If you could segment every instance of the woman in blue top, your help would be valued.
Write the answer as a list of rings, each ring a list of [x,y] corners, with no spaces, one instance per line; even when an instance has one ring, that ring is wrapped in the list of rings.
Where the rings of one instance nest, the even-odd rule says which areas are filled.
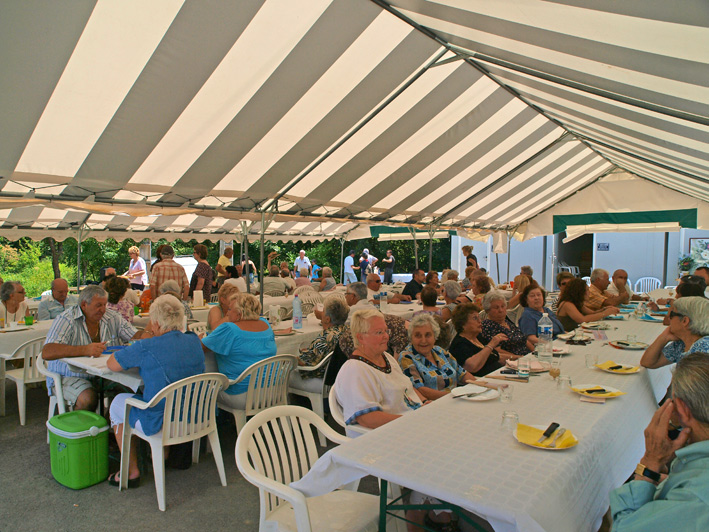
[[[680,297],[674,301],[668,314],[670,324],[645,351],[639,363],[644,367],[653,369],[678,362],[688,354],[698,352],[709,353],[709,300],[702,296]]]
[[[237,379],[246,368],[259,361],[277,355],[277,350],[274,334],[266,319],[260,318],[261,306],[257,298],[247,293],[237,293],[232,296],[228,314],[230,321],[223,323],[202,340],[203,345],[214,353],[219,371],[231,379]],[[219,399],[232,408],[244,409],[249,380],[248,378],[219,393]]]
[[[399,363],[405,375],[410,378],[415,388],[428,400],[434,400],[447,394],[459,384],[473,382],[477,379],[457,363],[456,359],[446,350],[434,344],[440,332],[440,326],[430,314],[418,314],[411,319],[409,326],[409,336],[411,343],[399,354]]]
[[[545,312],[551,320],[553,325],[553,335],[554,339],[558,334],[564,333],[564,327],[551,309],[544,307],[546,294],[538,284],[534,283],[526,287],[520,295],[520,303],[524,308],[523,313],[518,322],[518,327],[526,337],[527,341],[527,347],[530,351],[534,351],[536,344],[540,341],[537,335],[538,329],[538,323]]]
[[[111,421],[119,447],[121,448],[126,398],[133,397],[148,402],[166,386],[185,378],[205,372],[204,356],[199,339],[194,333],[183,333],[184,308],[180,300],[171,295],[167,294],[156,298],[150,308],[150,321],[141,340],[111,355],[107,363],[109,369],[116,372],[138,367],[144,383],[143,394],[118,394],[110,406]],[[155,407],[146,410],[132,409],[130,416],[130,425],[140,430],[147,435],[154,435],[162,429],[164,406],[164,400]],[[137,460],[136,445],[131,445],[129,461],[129,476],[128,487],[138,487],[140,480],[140,473]],[[109,484],[117,486],[120,478],[117,473],[108,478]]]

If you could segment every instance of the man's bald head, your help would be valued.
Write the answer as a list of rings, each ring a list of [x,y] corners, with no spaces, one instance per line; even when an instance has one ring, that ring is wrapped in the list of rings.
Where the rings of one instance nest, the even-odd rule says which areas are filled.
[[[379,290],[379,289],[381,285],[381,279],[378,274],[371,273],[367,275],[367,287],[372,290]]]

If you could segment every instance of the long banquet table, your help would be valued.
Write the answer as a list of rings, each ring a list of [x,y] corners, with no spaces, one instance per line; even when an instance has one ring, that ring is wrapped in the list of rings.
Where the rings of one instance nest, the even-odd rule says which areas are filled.
[[[307,476],[293,486],[310,496],[317,495],[369,474],[455,504],[488,520],[496,531],[596,531],[608,506],[610,491],[625,482],[644,452],[643,431],[656,409],[658,400],[664,395],[671,378],[670,367],[627,375],[616,375],[585,367],[585,353],[598,352],[600,361],[637,364],[643,351],[618,350],[598,339],[587,346],[568,346],[557,339],[556,345],[570,348],[562,363],[562,373],[570,376],[575,384],[587,383],[614,386],[627,394],[600,404],[580,402],[580,396],[572,392],[560,392],[547,373],[531,378],[529,383],[514,383],[513,402],[505,404],[498,401],[476,402],[445,397],[340,446],[323,455]],[[501,414],[507,410],[517,411],[521,423],[547,426],[554,420],[573,432],[580,441],[576,447],[555,452],[528,447],[518,443],[511,434],[500,431]],[[609,340],[624,340],[628,334],[635,334],[639,341],[650,342],[662,331],[662,325],[638,321],[608,322],[616,328],[605,332]]]

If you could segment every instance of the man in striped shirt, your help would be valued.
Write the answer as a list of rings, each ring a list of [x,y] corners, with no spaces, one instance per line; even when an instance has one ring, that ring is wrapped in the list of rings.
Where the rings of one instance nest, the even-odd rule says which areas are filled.
[[[138,333],[136,329],[116,312],[107,309],[107,293],[99,285],[91,285],[80,293],[78,306],[70,308],[56,317],[48,333],[42,353],[42,358],[48,361],[48,369],[63,376],[62,387],[64,398],[78,410],[95,410],[97,403],[97,395],[86,373],[73,371],[63,359],[82,356],[97,357],[103,353],[108,343],[126,342],[152,334],[147,332]],[[54,380],[47,378],[47,386],[51,396],[54,392]]]

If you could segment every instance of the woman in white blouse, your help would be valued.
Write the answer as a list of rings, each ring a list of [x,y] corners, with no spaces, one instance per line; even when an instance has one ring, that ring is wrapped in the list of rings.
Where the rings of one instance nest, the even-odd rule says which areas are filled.
[[[9,281],[3,283],[0,287],[0,317],[6,325],[12,322],[16,323],[24,320],[25,316],[29,316],[29,311],[28,306],[25,300],[25,290],[20,282]]]

